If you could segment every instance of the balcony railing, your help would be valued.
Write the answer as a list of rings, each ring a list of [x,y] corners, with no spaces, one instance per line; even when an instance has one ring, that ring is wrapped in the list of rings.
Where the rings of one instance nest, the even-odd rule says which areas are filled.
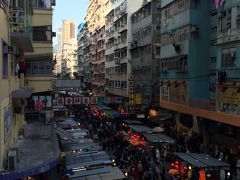
[[[216,109],[216,102],[214,100],[210,100],[200,99],[190,98],[189,105],[193,107],[207,110],[211,111],[215,111]]]
[[[17,7],[12,4],[10,4],[9,13],[9,18],[10,30],[11,34],[10,35],[12,43],[12,45],[13,45],[21,49],[25,52],[31,52],[33,51],[32,44],[32,31],[31,24],[32,8],[31,3],[27,0],[20,0],[22,1],[18,1],[18,5]]]

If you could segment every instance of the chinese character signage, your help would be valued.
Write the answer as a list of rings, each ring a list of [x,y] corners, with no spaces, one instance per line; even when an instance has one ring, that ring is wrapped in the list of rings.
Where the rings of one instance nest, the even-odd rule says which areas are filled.
[[[82,104],[87,105],[89,104],[89,97],[83,97],[82,100]]]
[[[60,97],[56,99],[57,106],[58,105],[64,105],[64,98]]]
[[[91,104],[97,104],[97,97],[91,97]]]
[[[74,97],[74,104],[76,105],[80,105],[81,103],[81,97]]]
[[[73,103],[73,98],[71,97],[66,97],[65,100],[65,104],[68,105],[72,105]]]

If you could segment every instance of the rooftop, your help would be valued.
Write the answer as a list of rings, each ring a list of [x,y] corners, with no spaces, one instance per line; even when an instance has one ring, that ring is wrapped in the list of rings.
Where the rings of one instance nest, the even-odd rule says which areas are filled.
[[[18,160],[15,165],[14,170],[2,172],[0,174],[0,178],[7,179],[16,179],[41,173],[45,172],[56,166],[58,164],[60,155],[60,150],[59,150],[57,138],[53,125],[47,125],[42,121],[33,121],[27,123],[24,128],[24,134],[19,137],[17,141],[14,145],[18,150],[17,156]],[[11,154],[13,153],[8,153]]]

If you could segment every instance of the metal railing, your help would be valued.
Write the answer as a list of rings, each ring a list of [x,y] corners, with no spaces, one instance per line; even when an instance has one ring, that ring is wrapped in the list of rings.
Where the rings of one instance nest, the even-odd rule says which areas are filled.
[[[11,6],[13,5],[11,3],[10,5],[9,12],[10,18],[9,16],[10,31],[13,32],[27,33],[29,38],[32,39],[32,29],[31,24],[32,8],[29,1],[27,0],[23,0],[22,4],[18,5],[22,7]]]

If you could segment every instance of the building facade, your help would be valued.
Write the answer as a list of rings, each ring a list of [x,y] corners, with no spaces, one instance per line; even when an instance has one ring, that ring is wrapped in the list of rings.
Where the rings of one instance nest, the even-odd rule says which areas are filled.
[[[131,69],[130,58],[129,45],[132,39],[131,35],[131,23],[130,18],[133,12],[134,12],[142,6],[143,1],[132,1],[120,0],[118,1],[111,1],[111,9],[106,16],[105,28],[106,34],[106,47],[105,54],[106,60],[105,64],[106,74],[106,88],[108,96],[112,96],[116,98],[119,105],[123,103],[126,107],[128,103],[129,90],[128,92],[129,86],[129,81],[128,81],[131,76]]]
[[[134,82],[134,95],[139,94],[140,98],[137,103],[135,97],[135,104],[149,106],[159,104],[159,78],[157,70],[159,69],[160,45],[160,26],[161,22],[160,15],[160,1],[156,0],[147,1],[142,7],[132,14],[131,18],[132,28],[132,40],[130,45],[131,59],[131,65]]]
[[[52,78],[52,65],[53,61],[52,54],[52,7],[55,3],[55,1],[41,1],[14,0],[10,1],[0,1],[0,21],[3,28],[0,29],[0,36],[1,40],[0,51],[2,55],[0,57],[1,66],[0,73],[1,74],[0,83],[1,88],[0,95],[0,172],[0,178],[10,175],[11,177],[11,173],[4,174],[2,170],[6,171],[15,169],[16,158],[9,162],[9,156],[17,158],[18,154],[16,153],[14,157],[10,152],[17,152],[18,146],[18,141],[22,136],[22,130],[26,122],[25,119],[25,113],[27,102],[27,98],[31,98],[32,93],[47,92],[52,90],[51,84]],[[41,95],[45,97],[45,93]],[[19,172],[19,178],[21,176]]]
[[[229,157],[235,157],[238,151],[240,122],[239,109],[239,59],[239,27],[239,8],[240,2],[232,0],[226,1],[220,5],[216,5],[213,1],[168,0],[161,3],[161,40],[160,63],[160,107],[174,112],[176,125],[176,129],[185,131],[191,135],[195,133],[200,134],[203,138],[204,147],[211,153],[215,152],[214,156],[225,148],[228,153]],[[228,158],[230,163],[236,163],[233,158]]]

